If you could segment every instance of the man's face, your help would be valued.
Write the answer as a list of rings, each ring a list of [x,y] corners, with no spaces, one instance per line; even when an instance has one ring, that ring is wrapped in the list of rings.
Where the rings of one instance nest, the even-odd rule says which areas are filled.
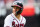
[[[18,12],[20,8],[15,6],[14,8],[13,6],[13,12],[15,15],[17,11]]]

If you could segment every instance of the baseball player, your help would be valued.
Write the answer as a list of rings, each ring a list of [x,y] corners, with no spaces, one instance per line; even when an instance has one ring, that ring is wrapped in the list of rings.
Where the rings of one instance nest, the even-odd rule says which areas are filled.
[[[21,15],[20,15],[23,9],[23,4],[21,2],[17,1],[13,2],[13,5],[11,6],[13,9],[13,13],[12,13],[5,18],[4,23],[4,27],[24,27],[25,23],[26,23],[26,19]]]

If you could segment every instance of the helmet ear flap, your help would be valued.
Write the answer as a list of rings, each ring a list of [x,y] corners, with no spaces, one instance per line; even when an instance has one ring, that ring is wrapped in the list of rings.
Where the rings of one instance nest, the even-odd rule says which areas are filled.
[[[23,9],[24,8],[20,8],[20,15],[22,13]]]

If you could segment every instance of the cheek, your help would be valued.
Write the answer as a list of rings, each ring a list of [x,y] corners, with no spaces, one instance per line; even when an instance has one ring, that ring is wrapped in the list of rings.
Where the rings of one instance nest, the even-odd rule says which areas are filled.
[[[15,12],[15,9],[13,9],[13,12]]]
[[[15,9],[12,10],[15,11]]]
[[[19,9],[16,10],[19,11]]]

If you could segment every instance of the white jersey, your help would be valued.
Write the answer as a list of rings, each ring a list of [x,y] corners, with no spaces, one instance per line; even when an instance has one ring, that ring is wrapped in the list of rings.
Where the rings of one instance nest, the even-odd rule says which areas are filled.
[[[5,18],[4,23],[4,27],[24,27],[25,23],[26,23],[26,19],[22,16],[20,14],[20,20],[17,19],[13,13],[9,15]]]

